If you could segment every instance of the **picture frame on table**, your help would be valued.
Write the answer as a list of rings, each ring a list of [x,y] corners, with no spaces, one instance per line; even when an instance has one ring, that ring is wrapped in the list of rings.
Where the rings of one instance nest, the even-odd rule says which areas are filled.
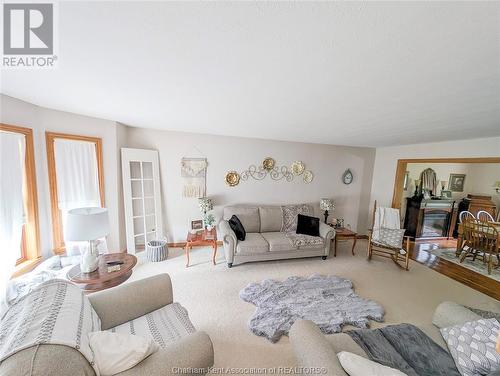
[[[191,232],[194,233],[199,232],[197,231],[203,230],[203,220],[199,219],[200,220],[192,220],[191,223]]]
[[[441,193],[441,197],[447,198],[450,199],[452,198],[452,191],[450,190],[442,190]]]

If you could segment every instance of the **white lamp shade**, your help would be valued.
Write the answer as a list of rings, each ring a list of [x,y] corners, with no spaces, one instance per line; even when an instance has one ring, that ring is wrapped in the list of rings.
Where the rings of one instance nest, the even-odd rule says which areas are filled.
[[[110,230],[109,225],[108,212],[107,208],[91,207],[83,208],[72,209],[68,211],[66,221],[64,228],[65,232],[65,239],[69,241],[89,241],[101,238],[109,234]]]
[[[333,199],[326,198],[322,198],[320,201],[320,209],[323,210],[333,211],[335,207]]]

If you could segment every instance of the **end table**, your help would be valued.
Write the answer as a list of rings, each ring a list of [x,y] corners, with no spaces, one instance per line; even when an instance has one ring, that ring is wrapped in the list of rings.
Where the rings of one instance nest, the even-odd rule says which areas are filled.
[[[69,270],[66,277],[86,292],[94,292],[116,286],[124,282],[131,276],[133,267],[137,264],[137,260],[136,256],[125,253],[110,253],[99,256],[99,265],[96,271],[89,273],[82,273],[79,264],[76,265]],[[123,262],[119,271],[112,272],[108,272],[107,267],[108,267],[107,262],[115,262],[113,261]]]
[[[212,261],[214,265],[216,265],[215,258],[216,260],[217,246],[217,233],[215,228],[209,231],[203,230],[194,234],[189,232],[187,236],[185,250],[187,260],[186,267],[189,267],[189,253],[193,246],[212,246],[213,250]]]
[[[337,242],[338,240],[342,240],[353,239],[353,243],[351,252],[354,257],[355,253],[355,248],[357,240],[357,233],[351,230],[344,227],[339,227],[341,228],[335,228],[336,233],[334,241],[334,257],[336,257],[337,253]],[[333,224],[329,226],[333,227]]]

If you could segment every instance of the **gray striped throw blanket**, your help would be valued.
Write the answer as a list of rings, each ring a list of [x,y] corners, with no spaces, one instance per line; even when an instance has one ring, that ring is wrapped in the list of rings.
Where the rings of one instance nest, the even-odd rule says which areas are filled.
[[[89,362],[93,367],[98,376],[100,374],[94,364],[94,356],[89,344],[88,333],[100,330],[100,320],[87,298],[80,289],[68,281],[55,279],[45,282],[40,285],[29,294],[19,300],[10,307],[1,319],[0,324],[0,362],[12,355],[24,349],[41,344],[66,345],[79,351]]]

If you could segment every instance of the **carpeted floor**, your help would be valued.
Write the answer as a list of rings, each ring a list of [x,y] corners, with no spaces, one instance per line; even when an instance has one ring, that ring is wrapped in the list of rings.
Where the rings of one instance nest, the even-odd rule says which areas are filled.
[[[214,342],[215,358],[215,367],[290,367],[296,365],[288,337],[284,337],[274,345],[264,338],[256,336],[249,331],[247,324],[256,307],[239,299],[239,291],[251,282],[257,282],[267,278],[283,279],[293,275],[308,276],[314,273],[332,274],[353,280],[356,294],[379,302],[386,309],[385,324],[372,323],[372,327],[395,323],[407,322],[420,326],[430,337],[439,338],[439,332],[430,324],[434,309],[441,301],[448,300],[483,309],[500,312],[500,302],[415,262],[411,262],[409,273],[400,269],[387,259],[375,259],[370,262],[366,261],[366,241],[357,241],[357,256],[350,256],[351,242],[339,242],[337,258],[331,257],[324,261],[319,258],[275,261],[245,264],[228,269],[225,264],[223,250],[219,251],[216,267],[210,262],[212,251],[208,248],[195,248],[191,253],[191,266],[186,269],[184,252],[180,249],[170,249],[169,259],[159,263],[148,263],[141,255],[129,282],[159,273],[170,273],[173,282],[174,298],[189,310],[190,317],[197,329],[207,332]]]

